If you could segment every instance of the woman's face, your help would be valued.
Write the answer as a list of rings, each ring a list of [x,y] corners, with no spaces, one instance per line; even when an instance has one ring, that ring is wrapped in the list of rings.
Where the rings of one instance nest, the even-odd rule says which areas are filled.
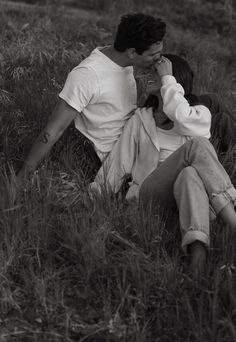
[[[159,76],[160,75],[155,75],[155,79],[151,80],[150,79],[147,83],[146,91],[149,96],[149,94],[158,95],[160,93],[160,89],[162,85],[161,80]]]

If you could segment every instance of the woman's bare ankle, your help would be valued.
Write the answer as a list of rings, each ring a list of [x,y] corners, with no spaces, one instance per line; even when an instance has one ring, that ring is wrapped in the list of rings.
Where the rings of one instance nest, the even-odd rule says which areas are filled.
[[[229,226],[232,230],[232,232],[236,234],[236,214],[235,209],[232,203],[230,203],[227,205],[220,211],[219,216],[224,223]]]
[[[190,259],[189,260],[189,269],[190,273],[195,279],[199,279],[204,276],[206,269],[206,265],[207,251],[205,246],[202,242],[198,241],[195,241],[188,246],[188,251]]]

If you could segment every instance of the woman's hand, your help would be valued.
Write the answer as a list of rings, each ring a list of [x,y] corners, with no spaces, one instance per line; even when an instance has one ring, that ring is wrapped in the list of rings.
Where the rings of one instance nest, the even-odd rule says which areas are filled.
[[[157,71],[160,77],[166,76],[167,75],[172,75],[172,64],[170,60],[163,56],[162,56],[159,61],[155,64],[155,68]]]

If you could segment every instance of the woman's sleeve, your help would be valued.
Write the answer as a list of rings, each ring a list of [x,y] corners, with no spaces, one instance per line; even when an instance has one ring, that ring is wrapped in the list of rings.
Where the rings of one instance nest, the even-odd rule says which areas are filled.
[[[163,110],[168,117],[175,123],[175,126],[180,134],[192,136],[203,136],[209,138],[210,136],[211,118],[211,114],[208,108],[202,105],[191,106],[185,98],[184,95],[184,91],[183,87],[179,84],[173,76],[167,75],[162,78],[162,82],[161,93],[163,101]]]

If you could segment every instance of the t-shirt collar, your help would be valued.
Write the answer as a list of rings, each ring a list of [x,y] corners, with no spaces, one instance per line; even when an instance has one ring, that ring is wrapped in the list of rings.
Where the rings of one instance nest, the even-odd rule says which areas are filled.
[[[108,46],[104,46],[102,47],[98,47],[93,50],[93,52],[98,54],[103,57],[104,61],[106,61],[106,63],[109,63],[112,67],[117,69],[120,70],[126,70],[128,69],[133,70],[133,67],[131,66],[123,67],[119,65],[113,61],[102,52],[101,49]]]

